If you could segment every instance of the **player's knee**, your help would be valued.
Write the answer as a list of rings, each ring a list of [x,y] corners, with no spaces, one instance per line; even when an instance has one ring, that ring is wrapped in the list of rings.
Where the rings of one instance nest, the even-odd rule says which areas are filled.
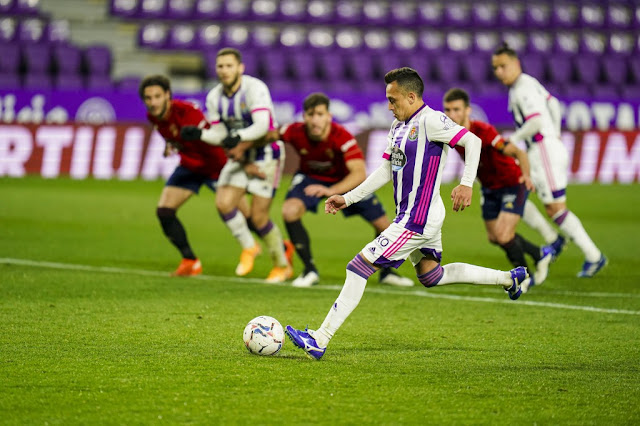
[[[302,209],[296,203],[287,201],[283,204],[282,211],[283,218],[285,222],[294,222],[298,220],[302,217],[303,213]]]
[[[220,214],[223,215],[227,214],[231,212],[235,209],[235,206],[230,202],[232,201],[224,199],[218,198],[216,200],[216,207]]]
[[[437,285],[441,280],[444,274],[444,270],[442,266],[438,264],[435,268],[430,271],[426,273],[421,275],[416,275],[421,284],[427,288],[433,287]]]
[[[157,207],[156,213],[157,217],[161,220],[163,219],[175,217],[176,213],[176,210],[171,208],[163,207]]]
[[[495,235],[495,243],[499,245],[503,245],[506,244],[511,241],[515,237],[515,233],[511,230],[504,230],[497,232]]]

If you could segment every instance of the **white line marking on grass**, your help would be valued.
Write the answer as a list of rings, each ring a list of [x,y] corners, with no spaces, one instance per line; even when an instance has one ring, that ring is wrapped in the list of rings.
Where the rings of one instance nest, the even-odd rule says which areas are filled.
[[[427,298],[502,304],[514,304],[531,306],[614,314],[635,315],[640,315],[640,311],[602,308],[592,306],[574,305],[524,300],[515,301],[485,297],[463,296],[443,293],[434,291],[377,289],[369,287],[366,291],[370,293],[396,295],[427,297]],[[170,276],[167,272],[113,267],[105,267],[30,260],[26,259],[0,258],[0,263],[68,270],[140,275],[166,278]],[[253,283],[283,286],[288,286],[288,283],[266,283],[263,279],[226,276],[200,275],[189,279],[195,279],[208,281],[215,280],[222,280],[241,283]],[[576,296],[598,295],[608,297],[635,297],[638,295],[626,293],[590,293],[566,292]],[[342,285],[331,285],[312,286],[310,290],[337,291],[342,290]]]

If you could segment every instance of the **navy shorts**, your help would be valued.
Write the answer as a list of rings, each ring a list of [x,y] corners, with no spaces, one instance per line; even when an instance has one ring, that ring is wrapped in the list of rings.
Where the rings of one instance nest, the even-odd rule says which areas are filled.
[[[501,211],[503,211],[517,214],[523,216],[524,207],[529,193],[524,184],[517,185],[493,190],[482,187],[482,216],[485,221],[496,219]]]
[[[316,213],[318,204],[322,199],[322,197],[317,197],[309,196],[304,193],[304,189],[308,186],[314,184],[327,185],[326,183],[309,177],[300,173],[294,175],[291,185],[285,199],[295,198],[300,199],[303,203],[308,211]],[[371,222],[385,215],[385,211],[381,203],[375,194],[371,194],[359,202],[352,205],[341,211],[346,218],[355,215],[359,215],[368,221]]]
[[[165,186],[174,186],[187,189],[197,194],[198,194],[201,186],[205,185],[215,193],[217,181],[205,175],[195,173],[183,166],[178,166],[166,182]]]

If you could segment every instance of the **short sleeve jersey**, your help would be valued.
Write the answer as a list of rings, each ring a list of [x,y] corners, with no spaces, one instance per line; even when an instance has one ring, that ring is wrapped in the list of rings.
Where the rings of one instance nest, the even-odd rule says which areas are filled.
[[[533,117],[540,116],[542,120],[542,125],[539,133],[525,141],[527,146],[547,138],[559,140],[560,136],[558,127],[554,122],[548,103],[552,96],[542,85],[538,80],[527,74],[522,73],[518,78],[511,86],[509,92],[509,111],[512,115],[517,128],[522,127],[525,122]]]
[[[262,110],[268,111],[270,116],[269,131],[277,128],[272,99],[268,88],[265,83],[254,77],[247,75],[243,75],[239,89],[230,97],[224,93],[222,83],[215,86],[207,95],[206,102],[208,118],[211,124],[224,123],[228,130],[246,128],[253,124],[252,113]],[[280,150],[276,142],[269,145],[249,149],[246,155],[248,161],[264,160],[266,158],[280,158]]]
[[[388,135],[388,145],[383,155],[384,158],[390,161],[397,215],[394,221],[408,230],[422,234],[427,234],[441,228],[445,215],[445,209],[440,194],[441,176],[449,149],[454,146],[469,130],[452,121],[443,113],[424,105],[407,121],[394,121]]]
[[[281,130],[281,137],[282,141],[291,145],[300,156],[299,171],[304,174],[314,179],[331,184],[338,182],[344,178],[349,172],[346,164],[349,160],[365,158],[355,139],[344,127],[339,124],[332,122],[330,131],[326,140],[315,142],[308,137],[304,123],[298,122],[287,126]]]
[[[504,155],[501,151],[506,143],[494,126],[484,122],[472,120],[471,122],[470,131],[480,138],[482,142],[482,146],[477,176],[483,187],[490,189],[498,189],[517,185],[519,179],[522,174],[520,168],[512,157]],[[459,146],[454,147],[464,159],[464,148]]]
[[[178,150],[180,157],[180,165],[196,173],[208,176],[213,179],[217,179],[223,166],[226,162],[227,158],[223,149],[209,144],[199,140],[195,141],[185,141],[180,136],[180,129],[184,126],[200,126],[209,127],[202,111],[190,103],[180,100],[171,100],[169,115],[166,119],[159,119],[147,113],[147,118],[166,141],[172,143]]]

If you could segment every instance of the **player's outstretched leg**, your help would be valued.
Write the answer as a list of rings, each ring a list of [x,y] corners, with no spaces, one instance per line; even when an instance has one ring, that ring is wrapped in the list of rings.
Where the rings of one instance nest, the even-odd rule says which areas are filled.
[[[390,285],[402,287],[410,287],[414,285],[414,281],[406,277],[401,276],[392,268],[382,268],[380,271],[380,283]]]
[[[313,330],[306,329],[304,330],[299,330],[287,325],[285,331],[292,343],[297,347],[304,350],[309,358],[319,360],[324,354],[326,350],[326,347],[320,347],[316,341]]]
[[[426,273],[418,276],[419,281],[426,287],[432,287],[453,284],[469,284],[502,286],[512,300],[519,298],[521,294],[521,284],[528,276],[527,269],[521,266],[508,271],[501,271],[464,263],[452,263],[443,266],[438,264],[436,267]]]

